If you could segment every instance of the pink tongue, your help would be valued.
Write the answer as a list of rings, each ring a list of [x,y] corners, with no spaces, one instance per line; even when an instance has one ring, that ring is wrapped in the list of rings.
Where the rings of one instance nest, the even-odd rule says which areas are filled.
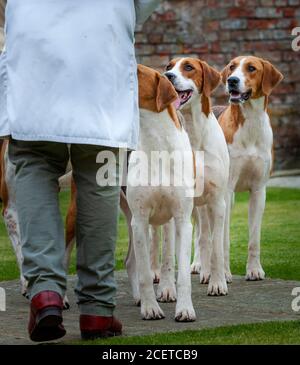
[[[180,98],[176,99],[173,103],[173,104],[177,111],[180,107],[181,103],[181,99]]]

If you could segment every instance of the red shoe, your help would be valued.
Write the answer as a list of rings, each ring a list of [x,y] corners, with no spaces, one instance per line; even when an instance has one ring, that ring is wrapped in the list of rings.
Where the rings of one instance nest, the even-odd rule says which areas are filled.
[[[122,326],[121,322],[114,317],[108,317],[89,315],[80,315],[80,325],[81,335],[82,339],[86,340],[90,340],[98,338],[102,338],[109,337],[118,336],[122,334]]]
[[[33,297],[31,301],[30,312],[30,318],[28,328],[29,335],[31,340],[37,342],[49,341],[57,339],[63,337],[66,333],[66,331],[62,324],[63,319],[62,317],[63,301],[60,295],[53,291],[42,291]]]

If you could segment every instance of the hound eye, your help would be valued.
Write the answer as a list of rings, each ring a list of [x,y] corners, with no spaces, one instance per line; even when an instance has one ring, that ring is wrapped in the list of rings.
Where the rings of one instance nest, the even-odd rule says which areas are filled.
[[[187,64],[184,66],[185,71],[191,71],[195,69],[191,66],[192,65]]]
[[[172,69],[172,65],[170,63],[168,66],[167,64],[166,71],[168,71]]]
[[[235,65],[230,65],[230,67],[229,67],[232,72],[235,68]]]
[[[255,67],[250,65],[248,68],[249,73],[250,72],[253,72],[257,69]]]

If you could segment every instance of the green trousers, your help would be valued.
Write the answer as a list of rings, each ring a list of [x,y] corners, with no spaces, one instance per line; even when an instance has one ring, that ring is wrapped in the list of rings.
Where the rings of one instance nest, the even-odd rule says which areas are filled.
[[[9,157],[16,168],[16,196],[23,256],[24,256],[23,273],[28,282],[28,287],[30,298],[43,290],[53,290],[64,296],[66,289],[66,272],[63,264],[65,248],[64,227],[59,207],[58,193],[59,191],[58,178],[64,174],[69,158],[71,158],[74,179],[77,189],[77,219],[76,223],[77,265],[78,282],[75,289],[81,314],[111,316],[115,306],[116,287],[114,278],[115,250],[116,241],[120,190],[119,186],[98,186],[96,179],[97,172],[102,165],[96,162],[97,154],[104,150],[112,152],[118,162],[118,150],[106,147],[72,144],[69,149],[67,144],[50,142],[30,142],[11,139],[9,146]],[[116,178],[119,172],[116,168]]]

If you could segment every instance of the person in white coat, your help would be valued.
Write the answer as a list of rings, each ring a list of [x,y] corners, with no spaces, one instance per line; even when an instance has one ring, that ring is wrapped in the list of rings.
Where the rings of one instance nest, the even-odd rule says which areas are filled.
[[[116,238],[120,186],[98,186],[95,175],[101,166],[96,160],[98,153],[106,149],[115,155],[117,162],[119,148],[136,149],[139,125],[137,74],[134,46],[134,32],[136,24],[145,21],[158,4],[160,0],[42,0],[7,0],[5,27],[5,50],[1,53],[0,68],[0,137],[10,136],[9,157],[16,167],[16,194],[23,254],[24,258],[23,273],[27,280],[31,304],[31,314],[28,328],[30,337],[34,341],[46,341],[62,337],[66,332],[62,322],[62,299],[66,290],[66,273],[63,265],[64,251],[64,231],[58,204],[58,178],[64,174],[69,158],[71,158],[74,179],[77,190],[77,220],[76,225],[78,282],[75,290],[80,312],[80,327],[82,337],[87,339],[122,334],[122,325],[114,316],[116,287],[114,279],[114,257]]]

